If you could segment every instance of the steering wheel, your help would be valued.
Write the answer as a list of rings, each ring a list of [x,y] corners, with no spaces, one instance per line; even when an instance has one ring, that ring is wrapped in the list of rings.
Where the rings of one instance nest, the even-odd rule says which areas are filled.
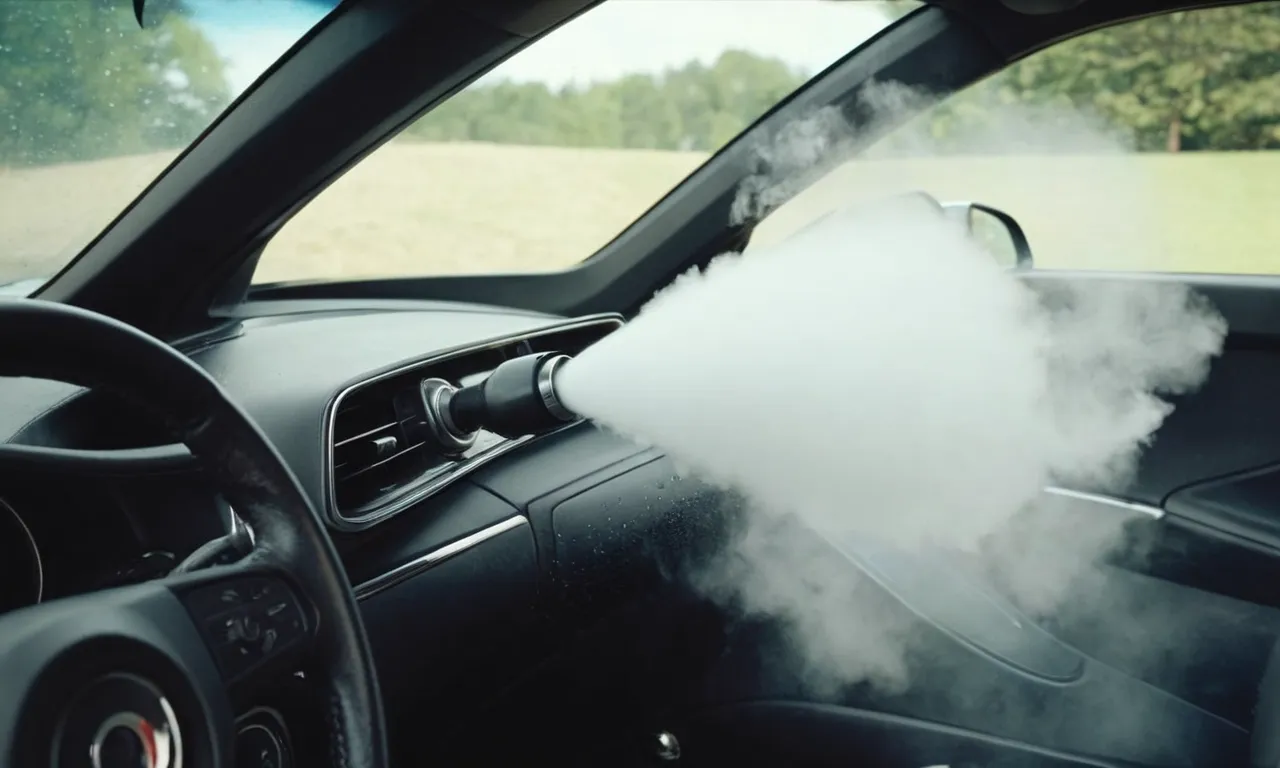
[[[255,424],[200,367],[162,342],[105,316],[55,303],[25,299],[0,302],[0,375],[37,377],[113,391],[154,413],[197,458],[254,534],[254,549],[239,562],[24,608],[0,617],[0,766],[51,766],[58,768],[225,768],[234,762],[233,701],[305,664],[307,679],[324,689],[332,764],[337,768],[387,768],[386,731],[373,658],[353,591],[321,520],[286,463]]]

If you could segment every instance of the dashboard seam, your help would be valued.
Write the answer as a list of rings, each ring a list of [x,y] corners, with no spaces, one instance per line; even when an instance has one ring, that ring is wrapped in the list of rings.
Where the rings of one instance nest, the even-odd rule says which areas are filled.
[[[467,551],[500,535],[529,525],[529,521],[525,516],[517,514],[420,555],[379,575],[366,580],[353,587],[357,600],[363,601],[431,569]]]

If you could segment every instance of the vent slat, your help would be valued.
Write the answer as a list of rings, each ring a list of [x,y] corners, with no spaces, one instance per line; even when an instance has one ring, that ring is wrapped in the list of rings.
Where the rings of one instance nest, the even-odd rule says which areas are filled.
[[[363,438],[367,438],[385,430],[390,430],[397,427],[400,423],[395,421],[376,427],[360,434],[337,441],[334,445],[335,448],[341,448]]]
[[[420,442],[404,448],[389,456],[363,466],[338,478],[338,482],[354,479],[365,473],[375,470],[388,463],[396,460],[412,451],[424,447],[425,443]]]

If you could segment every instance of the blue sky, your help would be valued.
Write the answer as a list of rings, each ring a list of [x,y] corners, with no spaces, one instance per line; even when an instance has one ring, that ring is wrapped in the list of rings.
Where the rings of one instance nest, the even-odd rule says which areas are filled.
[[[213,43],[228,65],[227,75],[234,90],[239,92],[249,85],[309,29],[316,24],[335,3],[310,0],[188,0],[196,23]]]
[[[488,76],[492,79],[537,80],[553,85],[607,79],[631,72],[655,72],[696,59],[709,61],[728,48],[740,48],[777,57],[811,72],[823,68],[884,26],[886,17],[876,3],[817,0],[608,0],[510,59]],[[245,88],[332,7],[335,0],[190,0],[197,21],[228,63],[228,74],[235,91]]]

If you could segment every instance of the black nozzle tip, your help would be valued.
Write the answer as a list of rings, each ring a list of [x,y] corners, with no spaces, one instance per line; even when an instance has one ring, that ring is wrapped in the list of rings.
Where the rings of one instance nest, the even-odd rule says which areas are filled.
[[[577,416],[562,403],[555,388],[555,376],[570,357],[555,353],[540,353],[512,359],[501,364],[481,383],[459,389],[448,401],[448,416],[457,429],[468,432],[484,429],[507,438],[542,433],[576,420]]]
[[[457,430],[467,433],[474,433],[485,426],[487,407],[482,385],[473,385],[457,390],[449,400],[447,406],[447,418]]]

